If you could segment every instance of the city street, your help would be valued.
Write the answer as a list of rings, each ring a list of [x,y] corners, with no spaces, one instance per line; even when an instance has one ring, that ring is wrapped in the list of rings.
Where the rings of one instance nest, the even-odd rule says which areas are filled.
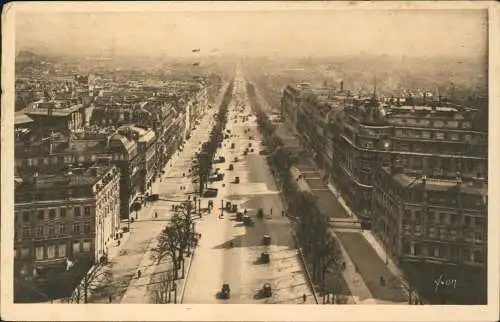
[[[160,195],[160,201],[149,203],[138,212],[136,221],[130,224],[130,235],[118,248],[118,253],[103,269],[111,274],[105,281],[106,285],[90,296],[89,303],[107,303],[111,294],[113,302],[132,303],[150,303],[154,300],[150,297],[153,289],[149,286],[154,275],[165,269],[170,264],[164,261],[158,265],[152,261],[150,249],[155,246],[156,238],[165,225],[171,214],[172,202],[161,199],[177,200],[181,201],[187,198],[185,194],[193,191],[191,180],[187,175],[183,178],[183,173],[187,174],[192,158],[198,150],[201,142],[207,140],[210,131],[213,112],[210,111],[200,122],[199,126],[191,134],[191,138],[187,140],[182,151],[177,152],[168,163],[165,168],[165,174],[161,179],[157,179],[152,187],[152,192]],[[135,278],[139,269],[142,274],[140,279]],[[180,186],[185,186],[187,190],[180,190]],[[131,213],[132,217],[136,218],[136,213]],[[158,217],[154,218],[156,212]],[[122,222],[122,226],[127,224]]]
[[[217,198],[213,198],[214,208],[211,214],[205,217],[197,223],[197,231],[203,234],[200,243],[192,262],[182,303],[236,303],[240,304],[251,303],[303,303],[303,295],[306,294],[306,303],[315,303],[307,283],[294,245],[287,218],[282,216],[282,208],[280,196],[264,157],[259,154],[260,139],[255,117],[251,117],[244,124],[238,117],[251,113],[250,107],[245,97],[244,112],[238,112],[234,103],[245,93],[245,84],[237,79],[235,83],[235,94],[229,108],[227,129],[231,131],[232,137],[224,142],[217,154],[226,157],[226,163],[215,165],[225,174],[224,180],[210,185],[219,189]],[[235,220],[235,214],[224,212],[223,218],[219,218],[221,205],[228,201],[237,204],[240,212],[246,208],[255,224],[249,227]],[[258,300],[255,296],[264,283],[270,283],[273,291],[272,297]],[[232,295],[226,300],[221,300],[216,297],[223,283],[229,283]],[[257,261],[263,251],[270,253],[270,263],[262,264]],[[271,245],[263,246],[263,234],[268,234],[271,238]],[[264,208],[265,219],[259,219],[255,216],[259,208]],[[243,152],[251,143],[254,150],[244,157]],[[234,183],[235,176],[240,178],[240,184]],[[228,170],[230,164],[234,165],[234,171]],[[231,143],[235,143],[235,148],[231,150]],[[250,133],[244,133],[245,129],[249,129]],[[240,161],[234,162],[236,156]]]
[[[401,286],[398,278],[389,268],[384,261],[367,241],[359,229],[354,226],[335,233],[349,259],[347,261],[359,269],[348,276],[344,275],[347,284],[351,286],[351,294],[361,300],[366,300],[368,295],[378,302],[403,303],[407,302],[408,298]],[[312,160],[304,159],[296,165],[297,169],[303,174],[309,187],[317,198],[320,210],[326,215],[337,220],[347,219],[349,216],[344,208],[339,201],[328,188],[327,182],[322,178],[322,174],[316,168]],[[284,122],[278,125],[277,129],[278,135],[282,136],[285,140],[294,146],[300,145],[299,140]],[[260,95],[261,106],[269,112],[273,110]],[[391,281],[385,286],[380,285],[380,279],[381,275],[387,281]],[[364,286],[361,294],[357,294],[356,290],[361,290],[355,286],[360,284]],[[358,281],[361,277],[362,281]]]

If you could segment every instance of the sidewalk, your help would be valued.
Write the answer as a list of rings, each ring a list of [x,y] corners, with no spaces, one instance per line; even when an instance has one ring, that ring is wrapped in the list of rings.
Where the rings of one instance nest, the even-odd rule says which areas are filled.
[[[404,273],[403,273],[386,252],[384,248],[378,240],[371,231],[367,230],[363,230],[361,233],[365,239],[371,246],[377,254],[381,260],[386,261],[387,267],[391,272],[394,276],[398,278],[398,282],[403,286],[402,288],[409,297],[408,291],[409,287],[406,281]],[[339,201],[342,206],[348,215],[358,221],[356,214],[352,212],[334,185],[330,182],[327,186],[334,195]]]

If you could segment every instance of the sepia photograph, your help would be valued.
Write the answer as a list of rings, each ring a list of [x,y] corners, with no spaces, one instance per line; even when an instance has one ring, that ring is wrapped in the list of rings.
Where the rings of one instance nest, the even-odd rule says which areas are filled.
[[[6,4],[2,16],[2,277],[2,319],[98,320],[129,319],[190,319],[198,307],[209,311],[198,320],[347,320],[375,320],[386,311],[412,315],[412,320],[468,320],[498,316],[498,217],[489,215],[489,191],[495,188],[488,156],[493,156],[493,99],[498,104],[498,82],[493,84],[493,53],[498,53],[498,42],[493,42],[492,25],[499,12],[492,2],[461,3],[419,2],[224,2],[122,3],[82,1],[55,5],[31,2]],[[437,308],[425,318],[416,312]],[[129,304],[152,304],[139,309]],[[122,304],[103,307],[91,304]]]

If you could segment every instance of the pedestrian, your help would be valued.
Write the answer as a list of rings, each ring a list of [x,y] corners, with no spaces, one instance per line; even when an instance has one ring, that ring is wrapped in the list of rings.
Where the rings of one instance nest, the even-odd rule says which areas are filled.
[[[141,270],[138,270],[137,273],[137,278],[140,278],[141,276]]]
[[[303,297],[303,302],[305,303],[307,298],[306,294],[303,294],[302,299]]]
[[[270,210],[270,214],[272,217],[272,207]]]
[[[346,268],[346,264],[344,261],[342,264],[342,270],[345,270]]]
[[[158,215],[156,211],[155,214],[155,218],[158,218]]]
[[[285,216],[285,212],[286,211],[282,210],[282,216]]]
[[[112,295],[109,295],[108,300],[109,303],[112,303]]]

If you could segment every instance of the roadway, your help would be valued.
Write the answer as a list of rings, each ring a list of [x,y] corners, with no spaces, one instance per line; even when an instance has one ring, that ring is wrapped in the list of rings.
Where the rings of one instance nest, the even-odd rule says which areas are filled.
[[[286,217],[282,216],[282,205],[279,193],[264,157],[259,154],[260,140],[255,116],[252,116],[244,123],[239,116],[251,114],[251,109],[246,96],[245,84],[239,76],[235,82],[233,98],[229,108],[227,128],[231,131],[231,137],[223,142],[222,148],[216,153],[225,157],[227,162],[214,165],[226,174],[223,181],[211,183],[211,186],[219,189],[217,198],[212,198],[214,205],[213,212],[197,222],[196,230],[203,235],[193,258],[182,303],[188,304],[229,303],[246,304],[269,303],[303,303],[302,295],[306,293],[306,303],[314,303],[312,293],[308,286],[290,233],[291,229]],[[221,205],[229,201],[237,204],[240,210],[246,209],[254,221],[254,226],[247,227],[235,220],[235,214],[224,212],[224,216],[220,219]],[[271,284],[273,291],[272,298],[254,298],[258,291],[266,282]],[[223,283],[229,283],[231,288],[231,298],[222,301],[216,297]],[[263,251],[269,252],[271,260],[269,264],[260,264],[257,260]],[[262,240],[264,234],[271,235],[271,246],[262,246]],[[255,216],[259,208],[263,208],[266,217],[260,220]],[[245,156],[242,154],[250,142],[254,151]],[[240,184],[233,183],[235,176],[240,178]],[[234,171],[227,170],[230,164],[234,165]],[[235,148],[231,150],[231,143],[235,143]],[[244,134],[246,128],[251,132]],[[236,156],[240,161],[234,162]]]
[[[130,214],[137,220],[130,224],[130,231],[119,246],[112,247],[108,264],[103,267],[102,271],[107,273],[106,278],[99,282],[97,289],[89,298],[89,303],[107,303],[111,294],[113,303],[155,303],[151,295],[154,291],[154,284],[160,275],[160,271],[165,271],[170,264],[165,262],[156,263],[151,260],[151,248],[155,246],[156,239],[160,232],[166,224],[171,215],[171,202],[164,200],[160,200],[146,205],[137,213]],[[185,200],[187,194],[193,191],[191,180],[186,174],[184,178],[183,173],[187,174],[191,161],[203,142],[207,141],[212,123],[214,110],[210,110],[207,114],[203,116],[198,127],[191,132],[191,138],[186,141],[182,150],[175,153],[164,169],[165,174],[154,182],[152,188],[152,193],[158,193],[162,199]],[[140,279],[135,278],[139,269],[143,273]],[[185,186],[187,190],[181,190],[180,186]],[[128,224],[122,222],[122,227]]]
[[[306,182],[313,193],[317,198],[318,206],[322,212],[330,218],[336,221],[336,226],[347,226],[340,228],[332,228],[331,231],[336,235],[349,259],[357,269],[356,274],[352,274],[353,279],[361,278],[362,282],[369,291],[369,295],[378,302],[385,303],[406,303],[408,298],[401,286],[398,278],[378,254],[373,245],[367,241],[359,226],[346,224],[344,225],[338,223],[350,218],[346,210],[328,187],[328,183],[323,178],[323,174],[317,168],[313,161],[309,157],[304,157],[298,163],[296,167],[304,176]],[[298,138],[286,124],[283,123],[278,125],[278,135],[283,138],[293,146],[301,145]],[[273,110],[260,95],[259,97],[262,108],[269,113]],[[352,295],[363,300],[367,297],[357,293],[354,287],[351,291]],[[380,278],[382,275],[388,282],[386,286],[380,285]],[[346,282],[351,285],[351,280]]]

